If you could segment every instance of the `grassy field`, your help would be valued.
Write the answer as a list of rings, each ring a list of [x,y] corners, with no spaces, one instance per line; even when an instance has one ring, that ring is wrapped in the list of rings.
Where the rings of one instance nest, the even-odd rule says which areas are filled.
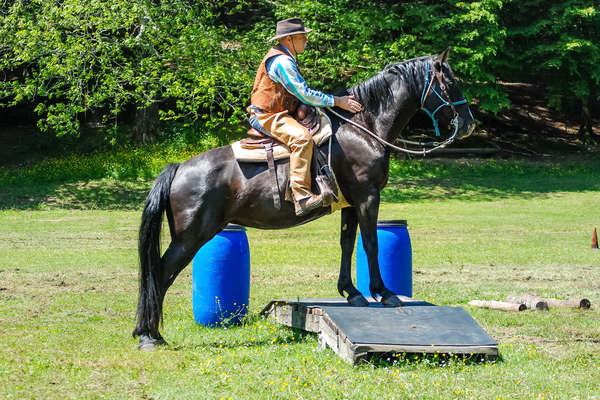
[[[371,360],[352,367],[339,359],[331,350],[319,351],[316,336],[276,325],[257,314],[272,298],[335,297],[339,260],[339,213],[298,228],[278,231],[248,230],[252,264],[250,314],[245,325],[221,329],[202,328],[193,323],[191,305],[191,266],[185,270],[166,296],[163,334],[170,345],[150,354],[139,352],[130,334],[134,326],[137,295],[136,239],[141,205],[149,180],[112,180],[34,182],[24,186],[7,180],[0,187],[0,398],[139,398],[148,399],[197,398],[326,399],[439,398],[500,399],[600,399],[600,252],[590,249],[593,228],[600,225],[600,162],[555,164],[505,161],[394,162],[380,217],[384,219],[407,219],[413,247],[414,297],[440,304],[464,307],[499,344],[499,359],[425,357],[421,355]],[[470,299],[503,299],[506,295],[529,292],[556,298],[585,297],[592,301],[592,310],[552,309],[548,312],[512,313],[472,308],[466,305]]]

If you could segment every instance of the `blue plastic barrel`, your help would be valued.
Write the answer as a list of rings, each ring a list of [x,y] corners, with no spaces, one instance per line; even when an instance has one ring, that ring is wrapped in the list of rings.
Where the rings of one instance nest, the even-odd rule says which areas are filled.
[[[378,260],[381,274],[383,281],[387,288],[396,294],[412,297],[412,249],[406,220],[389,220],[387,221],[379,221],[377,225],[378,249],[379,247]],[[365,297],[371,296],[369,289],[369,285],[370,279],[369,274],[367,257],[363,247],[362,235],[359,234],[357,246],[356,266],[357,288]]]
[[[206,326],[224,325],[230,323],[240,322],[247,312],[249,300],[250,278],[250,259],[248,242],[244,226],[229,224],[226,228],[201,247],[193,259],[193,312],[195,321],[199,324]]]

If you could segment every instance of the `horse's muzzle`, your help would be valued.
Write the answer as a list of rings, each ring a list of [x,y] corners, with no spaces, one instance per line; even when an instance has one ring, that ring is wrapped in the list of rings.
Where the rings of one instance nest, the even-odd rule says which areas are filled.
[[[471,136],[471,134],[475,131],[476,125],[473,121],[472,123],[468,124],[465,135],[460,138],[462,139]]]
[[[457,135],[457,139],[463,139],[469,137],[474,131],[476,126],[475,122],[472,118],[466,119],[460,117],[460,116],[458,117],[459,123],[459,127]]]

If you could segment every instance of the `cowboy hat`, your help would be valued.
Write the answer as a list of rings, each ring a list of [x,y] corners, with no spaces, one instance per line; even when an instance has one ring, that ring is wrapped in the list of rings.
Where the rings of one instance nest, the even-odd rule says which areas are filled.
[[[310,32],[313,30],[304,27],[304,22],[299,18],[291,18],[279,21],[278,20],[276,27],[276,35],[268,40],[271,41],[290,35],[299,34],[305,34]]]

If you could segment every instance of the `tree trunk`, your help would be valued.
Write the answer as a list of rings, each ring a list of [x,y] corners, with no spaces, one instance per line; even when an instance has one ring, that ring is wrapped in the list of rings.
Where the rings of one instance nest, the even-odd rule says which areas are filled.
[[[159,124],[158,105],[155,103],[148,107],[142,108],[138,108],[135,113],[133,132],[134,138],[138,143],[152,143],[156,141],[158,134]]]
[[[596,142],[600,141],[600,138],[593,134],[592,125],[592,120],[591,115],[588,104],[587,99],[582,102],[582,108],[583,120],[579,130],[578,134],[584,142]]]

